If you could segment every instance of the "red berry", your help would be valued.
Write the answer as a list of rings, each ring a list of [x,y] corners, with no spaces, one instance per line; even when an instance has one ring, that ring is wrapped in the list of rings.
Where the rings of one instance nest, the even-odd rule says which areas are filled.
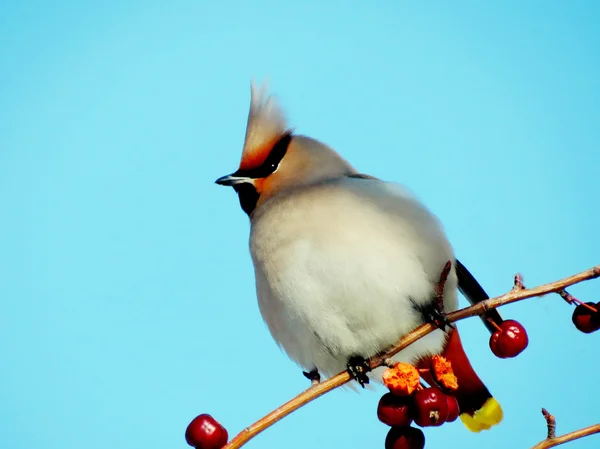
[[[392,427],[388,433],[385,442],[385,449],[423,449],[425,446],[425,437],[423,433],[420,429],[412,427]]]
[[[491,336],[489,341],[489,345],[492,352],[499,358],[506,358],[500,351],[498,348],[498,340],[502,333],[499,331],[495,331]]]
[[[445,394],[436,388],[430,387],[417,391],[414,396],[416,412],[414,418],[415,423],[421,427],[436,426],[440,426],[448,419],[449,409]]]
[[[446,421],[447,422],[453,422],[457,419],[460,414],[460,412],[459,405],[457,399],[453,396],[447,395],[446,397],[448,408],[448,417]]]
[[[390,426],[399,427],[408,427],[412,421],[412,407],[413,401],[411,396],[396,396],[391,393],[387,393],[382,396],[379,402],[377,409],[377,414],[378,418],[381,422]]]
[[[201,414],[192,420],[192,421],[188,426],[185,433],[185,437],[188,444],[198,449],[221,449],[228,441],[228,431],[209,414]]]
[[[585,304],[592,307],[599,311],[596,313],[581,303],[575,308],[572,316],[572,320],[576,328],[582,332],[587,333],[591,333],[600,329],[600,303],[596,304],[589,302]]]
[[[500,324],[501,331],[497,331],[491,336],[489,344],[492,351],[498,358],[510,358],[515,357],[523,351],[528,345],[528,337],[525,329],[517,320],[506,320]]]

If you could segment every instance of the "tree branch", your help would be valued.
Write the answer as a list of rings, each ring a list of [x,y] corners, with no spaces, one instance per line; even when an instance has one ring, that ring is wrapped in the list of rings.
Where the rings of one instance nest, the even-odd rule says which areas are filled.
[[[448,322],[456,322],[474,316],[483,315],[486,311],[529,298],[542,296],[549,293],[555,293],[563,290],[567,287],[584,281],[600,277],[600,264],[590,269],[566,278],[530,289],[525,288],[520,280],[520,276],[516,276],[513,289],[506,294],[486,300],[474,305],[451,313],[447,315]],[[223,449],[238,449],[254,437],[286,416],[324,394],[337,388],[349,382],[352,378],[346,370],[322,382],[312,386],[245,429],[232,439]],[[427,323],[418,327],[408,334],[404,336],[395,344],[383,352],[369,359],[371,369],[384,365],[386,360],[416,341],[437,329],[434,325]],[[551,444],[544,446],[536,446],[532,449],[549,448],[570,440],[565,438],[577,439],[590,434],[600,432],[600,424],[568,434],[560,437],[545,441],[539,444]]]
[[[545,449],[557,446],[580,438],[598,433],[600,433],[600,424],[594,425],[568,433],[558,437],[555,436],[555,430],[556,424],[555,417],[549,413],[546,409],[542,409],[542,413],[547,423],[548,431],[548,435],[546,439],[532,447],[531,449]]]

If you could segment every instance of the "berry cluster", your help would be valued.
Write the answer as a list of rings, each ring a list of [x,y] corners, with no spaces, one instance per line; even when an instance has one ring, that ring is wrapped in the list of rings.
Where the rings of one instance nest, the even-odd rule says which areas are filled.
[[[444,422],[454,422],[460,414],[459,404],[453,394],[459,386],[449,361],[440,356],[434,356],[428,373],[436,386],[424,387],[421,382],[421,377],[417,368],[406,363],[396,363],[383,372],[383,381],[390,392],[384,395],[379,402],[377,412],[378,420],[391,427],[385,441],[385,449],[423,449],[425,445],[425,437],[421,429],[411,426],[412,422],[421,427],[441,426]],[[525,328],[517,320],[506,320],[499,324],[491,322],[496,329],[489,341],[490,350],[499,358],[514,358],[527,348],[529,340]],[[196,417],[187,427],[185,437],[189,445],[199,449],[222,449],[228,442],[228,431],[210,415],[203,414]],[[561,295],[567,302],[577,304],[572,316],[573,325],[583,333],[590,333],[600,330],[600,303],[582,302],[563,291]]]
[[[185,436],[187,443],[197,449],[220,449],[225,446],[228,440],[228,432],[224,427],[209,414],[201,414],[192,420],[186,429]]]
[[[573,323],[577,329],[584,333],[591,333],[600,330],[600,302],[596,303],[588,302],[587,303],[579,302],[573,313],[572,318]]]
[[[411,426],[412,422],[421,427],[441,426],[444,422],[452,422],[456,420],[460,413],[458,402],[452,394],[458,386],[449,362],[440,356],[433,356],[430,373],[432,377],[440,387],[422,387],[419,371],[414,366],[403,363],[397,363],[383,372],[383,382],[391,392],[385,394],[379,401],[377,412],[378,419],[383,423],[392,427],[385,438],[385,449],[423,449],[425,445],[425,438],[423,432],[419,429]]]

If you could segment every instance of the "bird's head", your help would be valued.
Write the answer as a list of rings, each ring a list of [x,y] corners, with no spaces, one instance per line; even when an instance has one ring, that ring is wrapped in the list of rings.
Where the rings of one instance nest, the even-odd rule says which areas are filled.
[[[308,137],[294,134],[292,129],[288,127],[286,118],[275,98],[267,93],[266,86],[257,87],[252,83],[251,90],[251,100],[246,132],[241,161],[237,171],[216,180],[217,184],[233,187],[238,195],[242,209],[249,215],[266,200],[283,191],[321,182],[356,172],[353,168],[332,149],[319,141]]]

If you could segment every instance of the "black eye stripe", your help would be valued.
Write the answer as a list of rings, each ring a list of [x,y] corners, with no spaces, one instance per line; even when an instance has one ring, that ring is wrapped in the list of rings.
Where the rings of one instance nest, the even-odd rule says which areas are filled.
[[[281,137],[273,147],[266,159],[261,166],[248,170],[238,170],[232,175],[236,176],[252,178],[264,178],[270,175],[278,168],[279,164],[286,153],[292,138],[291,132],[287,132]]]

